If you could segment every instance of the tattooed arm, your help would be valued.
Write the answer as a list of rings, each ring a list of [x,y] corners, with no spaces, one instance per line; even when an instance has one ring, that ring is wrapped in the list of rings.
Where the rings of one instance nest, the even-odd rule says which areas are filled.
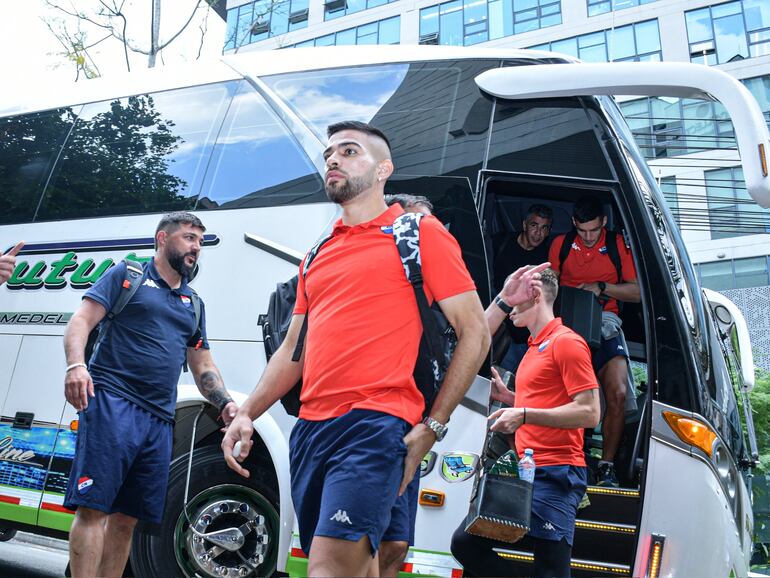
[[[231,422],[236,413],[238,408],[225,387],[220,373],[213,360],[210,350],[188,348],[188,364],[197,386],[202,395],[213,405],[217,407],[226,426]]]

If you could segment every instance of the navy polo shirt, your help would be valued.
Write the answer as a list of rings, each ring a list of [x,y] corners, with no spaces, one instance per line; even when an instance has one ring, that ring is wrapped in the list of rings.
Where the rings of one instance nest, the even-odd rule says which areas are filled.
[[[121,313],[116,316],[88,366],[95,387],[105,389],[125,398],[162,419],[173,422],[178,380],[188,347],[193,347],[202,339],[202,347],[209,349],[205,328],[205,309],[201,301],[200,335],[195,325],[195,315],[190,296],[192,292],[184,278],[179,288],[171,289],[158,273],[153,260],[146,267],[146,272],[142,284]],[[105,273],[82,297],[92,299],[109,311],[123,288],[127,265],[122,261]]]

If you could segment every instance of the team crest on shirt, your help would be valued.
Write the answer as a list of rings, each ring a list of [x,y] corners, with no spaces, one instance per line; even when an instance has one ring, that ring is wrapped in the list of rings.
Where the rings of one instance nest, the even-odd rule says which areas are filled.
[[[392,235],[393,233],[393,229],[392,225],[384,225],[386,226],[381,226],[381,231],[386,234],[388,235]]]
[[[93,485],[94,481],[90,478],[86,476],[82,476],[84,477],[79,478],[77,487],[80,494],[85,494],[90,490]]]
[[[182,303],[187,307],[190,307],[191,305],[191,298],[188,296],[184,295],[180,295]]]
[[[546,340],[538,346],[538,351],[541,352],[545,351],[550,343],[550,339]]]
[[[606,245],[599,248],[598,252],[601,254],[606,254],[608,250],[607,249]]]

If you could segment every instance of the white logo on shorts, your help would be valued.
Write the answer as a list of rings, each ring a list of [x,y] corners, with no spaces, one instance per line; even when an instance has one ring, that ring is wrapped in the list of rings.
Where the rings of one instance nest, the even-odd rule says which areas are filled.
[[[348,524],[352,525],[352,523],[346,512],[342,510],[337,510],[337,511],[330,519],[330,520]]]
[[[555,531],[555,527],[553,526],[551,522],[548,521],[543,524],[543,529],[546,530],[551,531]]]

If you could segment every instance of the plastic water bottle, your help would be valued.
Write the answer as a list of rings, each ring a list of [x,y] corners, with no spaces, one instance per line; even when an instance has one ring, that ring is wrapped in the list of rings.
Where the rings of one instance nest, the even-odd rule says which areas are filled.
[[[526,448],[523,456],[518,463],[519,478],[531,484],[534,482],[536,465],[533,457],[534,451],[530,448]]]

